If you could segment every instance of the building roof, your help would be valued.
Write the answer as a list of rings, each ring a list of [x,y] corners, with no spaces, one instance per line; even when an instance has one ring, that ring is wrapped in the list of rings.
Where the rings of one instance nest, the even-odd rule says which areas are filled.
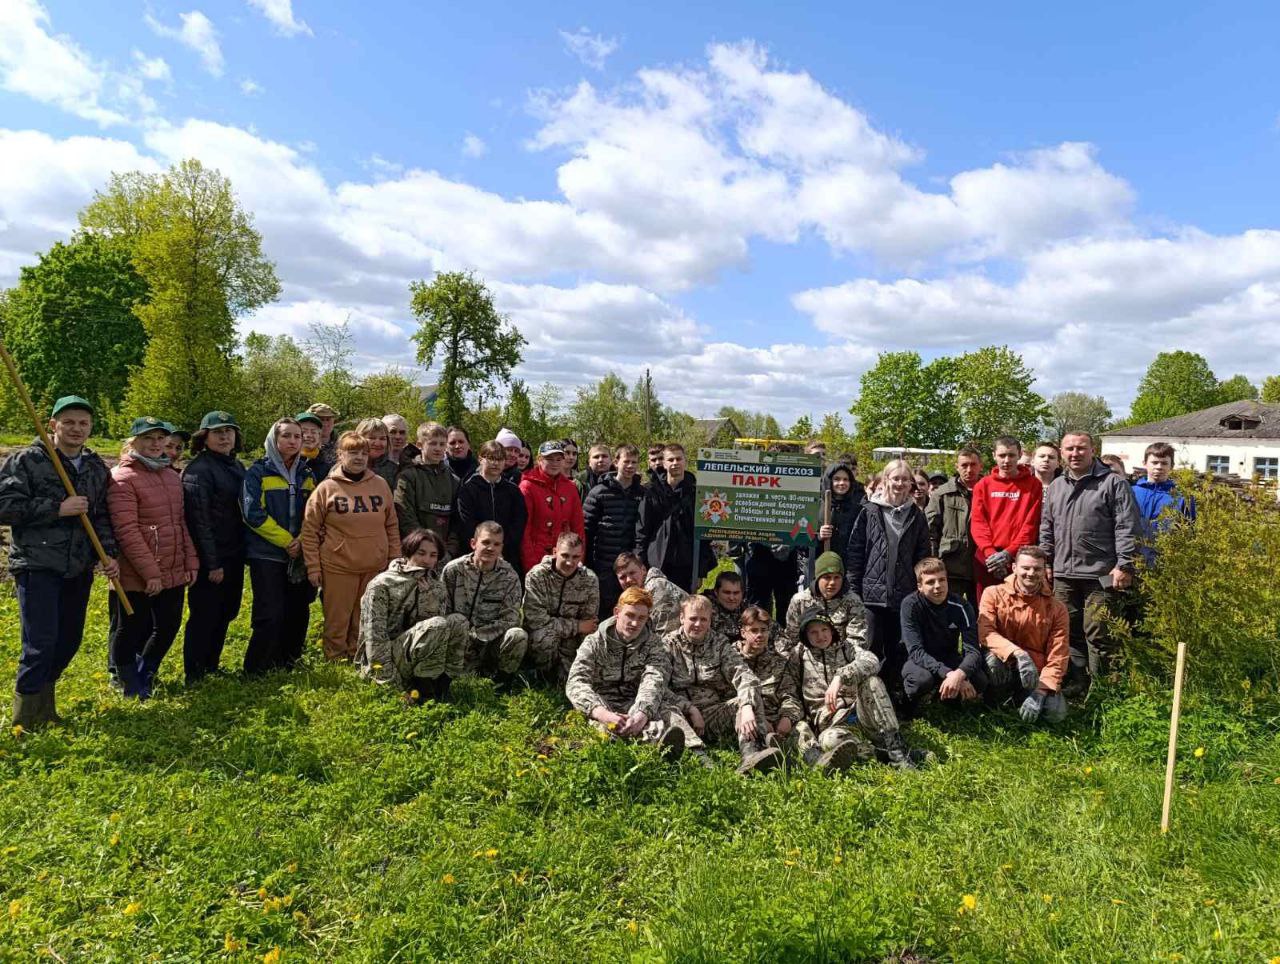
[[[731,418],[714,418],[710,419],[695,419],[694,424],[703,435],[706,441],[710,443],[723,432],[732,437],[736,437],[740,434],[738,428]]]
[[[1280,403],[1267,403],[1248,400],[1228,403],[1166,419],[1135,426],[1127,426],[1104,434],[1104,438],[1141,437],[1161,437],[1177,439],[1280,439]]]

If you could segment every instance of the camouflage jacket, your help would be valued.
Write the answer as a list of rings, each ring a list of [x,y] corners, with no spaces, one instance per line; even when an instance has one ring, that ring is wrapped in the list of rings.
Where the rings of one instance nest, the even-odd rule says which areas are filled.
[[[797,645],[788,658],[782,713],[794,719],[806,719],[823,729],[853,706],[858,684],[878,672],[879,662],[874,653],[845,638],[839,638],[823,651],[807,644]],[[835,716],[826,711],[825,693],[832,680],[838,676],[843,682]]]
[[[787,657],[773,649],[767,648],[754,658],[742,657],[744,663],[757,677],[766,717],[771,724],[785,715],[794,722],[798,722],[802,715],[794,705],[788,708],[784,706],[784,699],[789,687],[787,676],[792,665]]]
[[[724,607],[716,597],[714,590],[708,590],[702,594],[708,598],[712,605],[712,617],[711,630],[726,640],[732,641],[741,637],[740,620],[742,611],[745,607],[745,602],[741,604],[737,610],[730,610]]]
[[[487,643],[500,639],[508,630],[519,625],[522,593],[520,579],[513,567],[505,559],[499,558],[493,570],[481,570],[475,563],[471,553],[452,561],[445,566],[442,579],[448,602],[448,613],[459,613],[468,621],[471,638]]]
[[[598,577],[592,570],[581,566],[570,576],[564,577],[555,569],[553,557],[547,556],[525,576],[524,623],[530,634],[548,629],[560,639],[578,636],[578,624],[584,620],[597,618],[600,598]]]
[[[822,598],[815,583],[793,596],[787,610],[786,627],[781,640],[784,652],[792,651],[799,642],[799,632],[800,624],[807,613],[815,609],[822,612],[830,618],[835,626],[839,637],[858,647],[866,646],[868,630],[867,612],[859,596],[850,588],[846,587],[841,594],[830,600]]]
[[[669,688],[682,712],[690,705],[703,709],[738,697],[740,705],[755,705],[760,695],[760,684],[754,673],[748,668],[733,643],[711,630],[699,641],[691,641],[681,629],[665,635],[663,642],[671,659],[671,672]]]
[[[667,634],[680,628],[680,607],[688,594],[666,578],[659,569],[650,567],[646,575],[644,587],[653,597],[654,604],[650,614],[649,625],[655,637],[660,640]]]
[[[391,646],[392,641],[420,621],[445,614],[446,600],[444,585],[434,571],[413,566],[405,558],[397,558],[368,584],[360,605],[360,633],[355,664],[362,676],[384,683],[392,681],[396,676]]]
[[[579,648],[568,675],[566,694],[573,707],[589,717],[594,708],[602,705],[616,712],[627,712],[633,707],[651,719],[656,718],[663,703],[671,670],[670,658],[660,641],[646,625],[634,640],[626,642],[615,632],[615,619],[611,617],[602,622],[596,631],[585,638]]]

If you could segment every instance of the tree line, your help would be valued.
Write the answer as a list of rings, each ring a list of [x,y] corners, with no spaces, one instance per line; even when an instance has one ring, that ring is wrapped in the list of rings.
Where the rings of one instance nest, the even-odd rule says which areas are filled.
[[[349,419],[398,412],[412,420],[430,417],[466,427],[476,438],[490,438],[504,425],[529,441],[570,435],[582,442],[672,440],[694,448],[708,441],[693,415],[662,403],[648,371],[632,385],[612,371],[594,383],[572,389],[549,382],[533,387],[512,375],[522,361],[525,338],[494,306],[484,282],[468,272],[447,272],[409,285],[408,308],[419,325],[412,336],[420,369],[370,365],[358,358],[349,320],[317,319],[301,341],[288,335],[237,334],[236,322],[278,299],[282,287],[253,222],[225,176],[190,158],[161,173],[116,173],[80,213],[77,231],[22,269],[17,285],[0,293],[0,331],[38,405],[70,393],[87,397],[105,417],[107,432],[119,436],[136,413],[154,413],[187,428],[232,398],[250,444],[257,444],[277,416],[323,399]],[[768,412],[723,406],[716,414],[750,438],[822,438],[829,452],[899,446],[951,449],[971,439],[1059,437],[1068,425],[1099,433],[1118,425],[1104,397],[1067,391],[1046,400],[1034,390],[1034,374],[1017,353],[1005,346],[990,346],[926,361],[915,351],[885,352],[861,378],[859,393],[846,412],[808,413],[786,426]],[[1140,384],[1126,424],[1140,424],[1235,400],[1280,401],[1280,375],[1256,386],[1241,374],[1220,381],[1199,353],[1174,351],[1157,354]],[[9,385],[0,389],[0,423],[12,428],[27,427]]]

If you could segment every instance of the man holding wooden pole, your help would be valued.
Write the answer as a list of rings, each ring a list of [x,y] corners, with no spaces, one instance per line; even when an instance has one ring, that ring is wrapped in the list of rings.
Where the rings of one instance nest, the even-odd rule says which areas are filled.
[[[70,496],[45,444],[39,440],[9,456],[0,468],[0,523],[11,526],[10,568],[15,581],[21,622],[21,645],[13,708],[13,725],[32,731],[57,720],[54,686],[81,644],[97,551],[80,517],[85,516],[105,552],[103,570],[111,580],[117,578],[116,545],[106,503],[111,476],[101,457],[84,446],[93,429],[94,408],[79,396],[65,396],[55,403],[48,426],[49,439],[75,494]]]

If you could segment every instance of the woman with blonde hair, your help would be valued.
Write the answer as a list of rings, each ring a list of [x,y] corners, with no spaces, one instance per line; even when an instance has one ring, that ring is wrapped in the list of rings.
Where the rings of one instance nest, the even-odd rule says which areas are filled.
[[[368,468],[385,481],[389,489],[394,490],[400,466],[390,458],[390,437],[386,424],[380,418],[368,418],[360,421],[355,428],[355,433],[368,442]]]

